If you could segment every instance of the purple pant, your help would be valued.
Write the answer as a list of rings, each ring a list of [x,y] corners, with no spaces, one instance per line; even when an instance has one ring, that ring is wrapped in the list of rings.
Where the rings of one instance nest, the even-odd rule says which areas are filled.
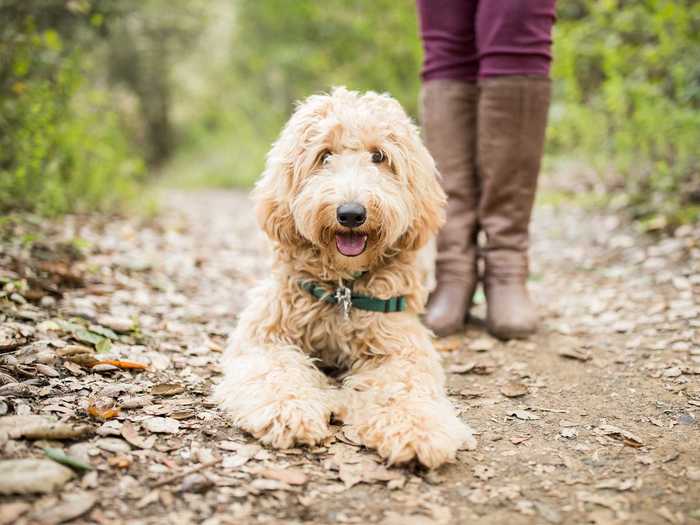
[[[548,76],[551,59],[551,32],[555,17],[555,0],[417,0],[425,58],[421,75],[424,81],[436,79],[452,79],[474,82],[479,77],[487,77],[509,75],[523,75]]]

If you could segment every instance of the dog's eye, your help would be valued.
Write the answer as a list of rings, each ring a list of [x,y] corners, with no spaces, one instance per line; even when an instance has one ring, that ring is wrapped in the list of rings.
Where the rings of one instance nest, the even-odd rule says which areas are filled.
[[[371,159],[373,163],[380,163],[384,162],[385,158],[385,154],[380,150],[377,150],[372,153],[372,155]]]
[[[331,156],[331,152],[327,151],[325,151],[320,155],[319,160],[320,164],[325,165],[329,161]]]

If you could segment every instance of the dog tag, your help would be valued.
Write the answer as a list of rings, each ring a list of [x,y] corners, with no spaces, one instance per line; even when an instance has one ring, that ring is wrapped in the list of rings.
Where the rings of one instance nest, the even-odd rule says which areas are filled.
[[[335,294],[335,298],[343,313],[344,318],[347,320],[349,319],[349,314],[352,304],[351,296],[352,297],[350,288],[343,286],[341,286],[336,289]]]

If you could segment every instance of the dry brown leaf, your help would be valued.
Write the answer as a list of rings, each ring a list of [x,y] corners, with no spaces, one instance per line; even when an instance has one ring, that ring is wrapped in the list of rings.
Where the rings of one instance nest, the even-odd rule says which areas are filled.
[[[66,358],[77,355],[84,354],[93,354],[95,353],[94,349],[86,346],[80,345],[68,345],[62,348],[56,349],[56,354],[62,357]]]
[[[458,350],[463,347],[463,336],[458,335],[448,337],[436,339],[434,343],[435,348],[439,351],[444,352],[450,352]]]
[[[151,390],[151,394],[155,395],[166,396],[170,396],[182,393],[186,390],[183,385],[176,383],[163,383],[154,386]]]
[[[308,480],[307,475],[300,470],[296,469],[289,468],[285,469],[266,469],[259,472],[258,474],[265,478],[279,481],[291,485],[304,485]]]
[[[558,351],[558,355],[567,358],[582,361],[584,362],[590,360],[591,358],[590,352],[586,351],[586,350],[574,347],[566,347],[568,348],[563,348]]]
[[[94,405],[90,405],[87,410],[87,412],[90,416],[98,419],[105,420],[111,419],[118,416],[120,412],[118,407],[106,408],[100,408]]]
[[[491,350],[496,346],[496,342],[493,339],[485,337],[481,337],[469,343],[468,348],[471,350],[478,352],[483,352]]]
[[[155,437],[151,436],[148,438],[144,438],[139,434],[134,425],[131,422],[127,421],[122,424],[120,431],[123,438],[129,443],[137,448],[146,449],[152,448],[155,441]]]
[[[459,363],[453,364],[448,367],[448,372],[455,374],[465,374],[470,372],[475,368],[475,363],[472,362],[468,363]]]
[[[91,368],[98,364],[101,364],[99,360],[95,358],[94,354],[90,353],[77,353],[66,357],[66,360],[72,363],[80,366],[84,368]]]
[[[108,459],[108,464],[113,467],[121,469],[127,469],[131,465],[132,461],[130,456],[113,456]]]
[[[644,445],[641,439],[635,435],[621,428],[610,425],[602,425],[598,427],[597,431],[607,436],[620,441],[624,444],[633,448],[640,448]]]
[[[101,365],[109,365],[124,369],[135,370],[143,370],[148,368],[148,365],[141,363],[129,361],[119,360],[99,360],[92,366]]]

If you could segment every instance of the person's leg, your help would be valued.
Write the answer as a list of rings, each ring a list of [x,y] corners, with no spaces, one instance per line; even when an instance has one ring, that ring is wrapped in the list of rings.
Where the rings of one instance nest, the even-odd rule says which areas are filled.
[[[421,34],[425,55],[422,77],[422,122],[426,143],[442,175],[442,184],[448,196],[447,220],[438,237],[438,254],[436,264],[436,288],[431,295],[427,307],[425,322],[437,335],[446,335],[461,328],[471,303],[477,281],[476,262],[476,213],[478,201],[478,191],[475,171],[476,153],[476,130],[478,61],[474,28],[477,0],[418,0]]]
[[[480,58],[478,128],[478,171],[482,189],[478,214],[480,226],[486,235],[484,286],[488,304],[487,327],[496,336],[506,338],[527,336],[535,330],[537,322],[536,308],[527,294],[529,226],[542,154],[550,95],[549,69],[552,26],[555,18],[555,0],[490,0],[480,2],[477,17],[477,44]]]

